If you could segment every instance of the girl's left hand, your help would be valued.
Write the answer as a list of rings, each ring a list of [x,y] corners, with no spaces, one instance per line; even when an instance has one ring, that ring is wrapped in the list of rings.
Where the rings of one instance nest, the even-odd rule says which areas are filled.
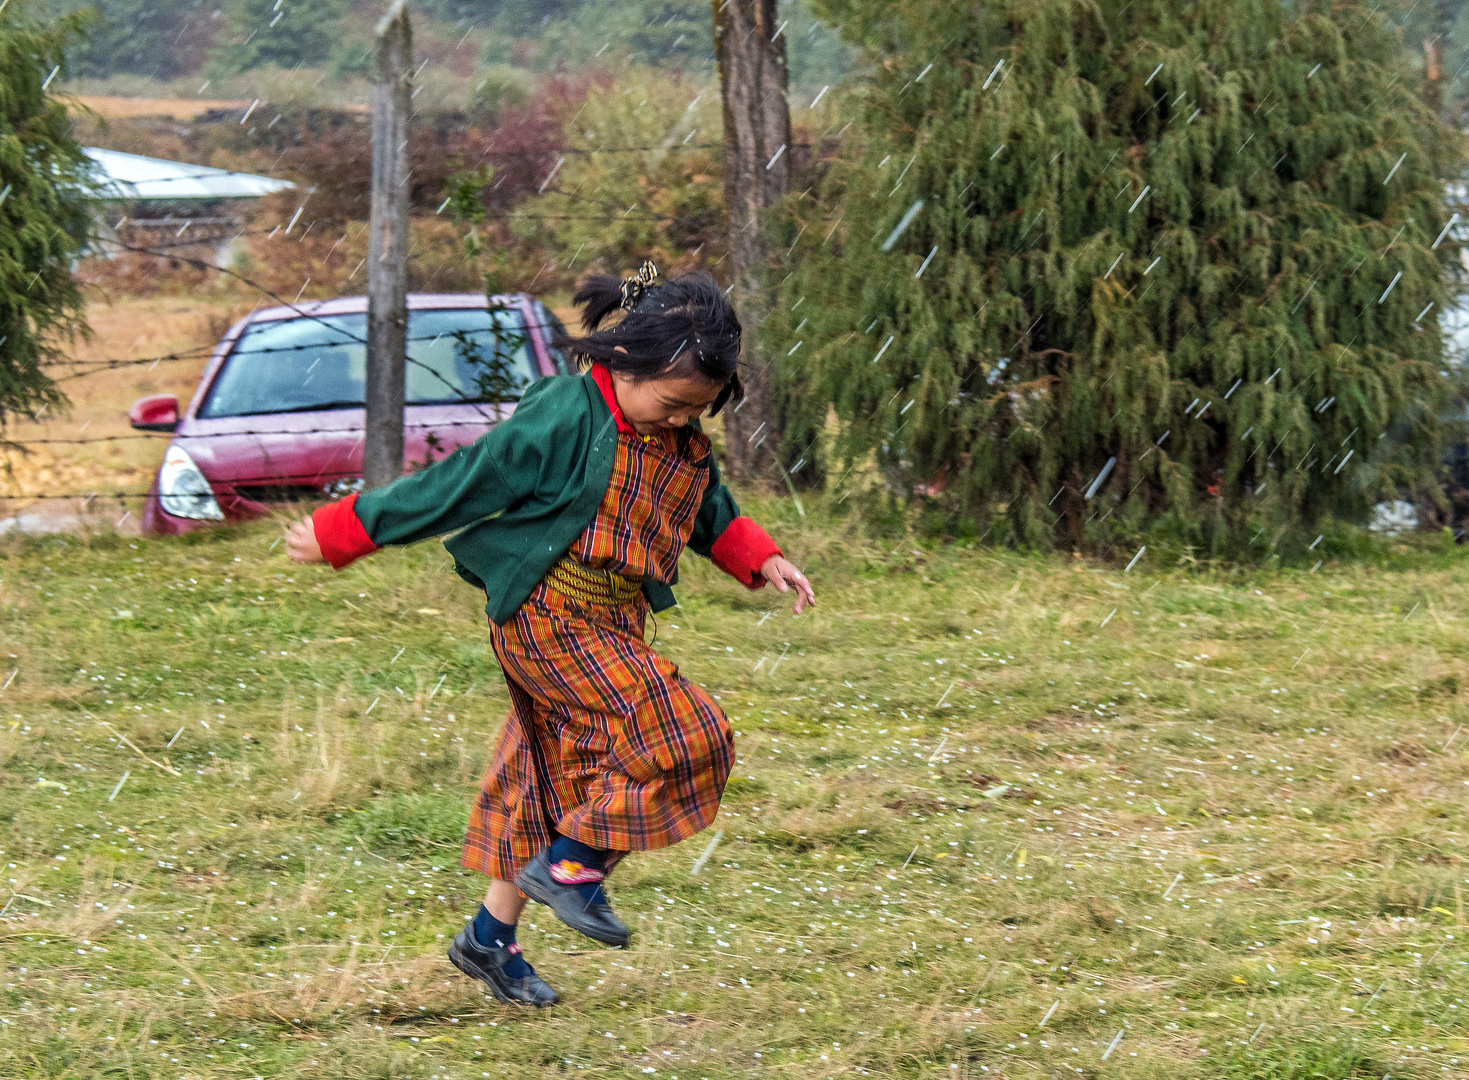
[[[803,574],[791,563],[782,556],[775,555],[767,559],[761,567],[761,575],[783,593],[788,592],[793,585],[797,592],[793,613],[798,616],[806,605],[814,606],[816,602],[812,588]]]

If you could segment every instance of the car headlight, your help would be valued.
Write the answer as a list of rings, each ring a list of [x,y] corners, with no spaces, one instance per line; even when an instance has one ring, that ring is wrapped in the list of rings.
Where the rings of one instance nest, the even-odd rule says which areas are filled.
[[[199,520],[223,520],[223,514],[208,481],[188,454],[178,445],[170,445],[159,473],[160,504],[163,510],[172,516]]]

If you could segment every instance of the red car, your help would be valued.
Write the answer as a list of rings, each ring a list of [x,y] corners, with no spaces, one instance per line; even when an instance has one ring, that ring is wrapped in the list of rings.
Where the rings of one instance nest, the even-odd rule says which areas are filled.
[[[258,311],[233,326],[218,345],[186,410],[172,394],[151,395],[135,402],[128,415],[134,429],[174,433],[143,510],[143,531],[152,534],[179,534],[209,523],[247,521],[268,514],[271,504],[340,497],[360,488],[364,428],[366,297],[352,297]],[[405,470],[429,462],[475,440],[512,411],[522,389],[543,376],[568,373],[567,358],[551,344],[562,325],[545,305],[528,295],[409,294],[405,386]]]

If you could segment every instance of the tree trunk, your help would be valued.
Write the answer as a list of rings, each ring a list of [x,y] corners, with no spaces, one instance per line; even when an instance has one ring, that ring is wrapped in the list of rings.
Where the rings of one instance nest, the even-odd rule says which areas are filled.
[[[1438,42],[1435,38],[1424,39],[1423,46],[1425,57],[1425,77],[1423,89],[1423,97],[1436,114],[1442,112],[1443,100]]]
[[[406,262],[409,226],[407,175],[407,125],[411,102],[411,30],[405,0],[395,0],[377,27],[377,70],[373,89],[371,202],[368,262],[368,304],[366,362],[366,405],[363,474],[366,489],[380,488],[403,474],[404,457],[404,406],[406,351]]]
[[[728,473],[743,484],[772,487],[779,483],[775,458],[780,438],[772,399],[768,360],[757,345],[758,330],[770,305],[759,289],[768,254],[762,213],[788,192],[791,132],[785,38],[778,30],[776,0],[713,0],[715,44],[722,86],[726,204],[728,215],[732,297],[744,327],[744,403],[724,412]]]

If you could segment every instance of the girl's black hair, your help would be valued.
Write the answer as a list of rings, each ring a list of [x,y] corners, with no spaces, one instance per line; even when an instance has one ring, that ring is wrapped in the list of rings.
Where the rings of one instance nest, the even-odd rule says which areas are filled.
[[[601,325],[621,308],[623,281],[607,274],[586,277],[572,300],[583,309],[582,322],[586,336],[559,338],[557,345],[641,380],[663,377],[699,377],[723,387],[709,409],[713,416],[731,399],[737,402],[744,397],[738,371],[742,330],[738,317],[723,290],[707,272],[699,271],[671,279],[658,278],[622,318],[604,329]]]

